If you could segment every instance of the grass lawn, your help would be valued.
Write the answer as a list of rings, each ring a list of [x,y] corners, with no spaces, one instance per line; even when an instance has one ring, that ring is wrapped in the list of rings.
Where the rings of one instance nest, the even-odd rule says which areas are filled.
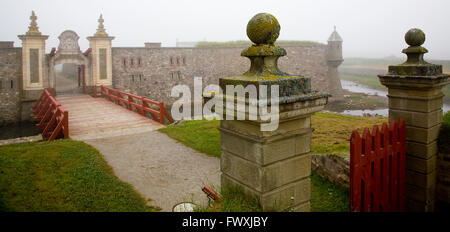
[[[335,154],[349,156],[349,139],[352,131],[356,129],[362,133],[363,128],[368,127],[371,129],[374,124],[381,125],[382,122],[387,122],[387,119],[383,117],[364,117],[346,116],[338,114],[326,113],[316,113],[312,118],[312,127],[315,128],[312,138],[312,154]],[[165,128],[160,129],[160,131],[188,146],[211,156],[220,157],[220,132],[216,129],[219,125],[221,121],[213,120],[186,121],[179,125],[170,125]]]
[[[312,172],[311,179],[311,212],[349,212],[349,199],[348,190],[337,187],[321,177],[314,172]],[[201,207],[196,211],[205,212],[262,212],[262,210],[257,199],[253,197],[244,194],[242,189],[234,187],[227,189],[222,189],[221,194],[223,200],[219,203],[215,203],[208,207]]]
[[[381,126],[382,122],[387,122],[387,118],[383,117],[363,117],[351,116],[329,113],[317,113],[312,116],[312,127],[315,129],[312,135],[312,143],[311,152],[314,154],[334,154],[346,156],[349,156],[349,152],[350,148],[349,141],[352,131],[357,130],[362,134],[364,128],[367,127],[372,130],[373,125],[377,125]]]
[[[119,212],[124,211],[134,211],[145,212],[160,210],[156,207],[146,206],[147,201],[140,196],[130,185],[119,180],[114,174],[112,169],[106,162],[98,151],[92,147],[82,142],[66,139],[53,142],[37,142],[0,146],[0,211],[17,211],[21,212],[38,211],[90,212],[107,211]]]
[[[352,130],[358,130],[361,134],[364,127],[368,127],[371,129],[374,124],[380,125],[388,120],[383,117],[373,117],[368,118],[342,115],[329,113],[316,113],[312,118],[312,125],[315,129],[312,139],[312,153],[319,154],[331,154],[331,153],[349,156],[349,140]],[[161,129],[160,131],[190,147],[211,156],[220,157],[220,135],[217,129],[221,121],[213,120],[202,120],[200,121],[189,121],[176,125],[171,125]],[[313,172],[311,178],[312,183],[311,190],[311,210],[316,212],[333,211],[348,211],[348,191],[337,187],[330,183]],[[247,197],[238,190],[232,189],[230,190],[222,190],[223,202],[206,209],[200,209],[204,211],[239,212],[260,211],[257,200]]]

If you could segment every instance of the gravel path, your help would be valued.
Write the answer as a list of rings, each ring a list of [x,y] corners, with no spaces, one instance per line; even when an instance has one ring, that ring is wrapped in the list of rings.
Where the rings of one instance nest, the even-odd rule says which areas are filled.
[[[163,211],[172,211],[172,207],[178,203],[188,201],[203,205],[207,205],[207,198],[200,188],[206,185],[213,186],[218,189],[220,188],[220,162],[218,158],[208,156],[198,152],[170,138],[166,135],[157,131],[150,131],[144,133],[105,138],[83,140],[98,149],[103,155],[110,166],[112,166],[116,175],[122,180],[134,186],[137,191],[147,199],[154,200],[148,204],[161,207]]]

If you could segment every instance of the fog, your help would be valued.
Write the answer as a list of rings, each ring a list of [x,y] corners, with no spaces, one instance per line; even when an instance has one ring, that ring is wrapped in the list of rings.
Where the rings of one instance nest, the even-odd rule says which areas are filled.
[[[21,46],[21,42],[16,36],[28,31],[30,12],[35,9],[39,30],[46,35],[51,35],[47,41],[47,50],[58,46],[58,35],[66,29],[74,30],[80,37],[80,45],[83,51],[89,47],[86,37],[91,36],[96,32],[98,16],[103,13],[105,27],[110,36],[116,36],[112,46],[144,46],[144,42],[162,42],[162,46],[175,46],[176,41],[217,41],[248,40],[246,33],[246,24],[256,13],[265,12],[273,14],[281,24],[280,40],[310,40],[325,43],[335,24],[344,41],[343,48],[344,57],[381,57],[392,56],[403,57],[401,51],[406,45],[403,38],[406,31],[414,27],[422,29],[426,35],[426,41],[424,45],[429,51],[425,58],[440,59],[450,59],[450,32],[449,28],[450,18],[450,0],[376,0],[295,0],[289,1],[277,0],[224,0],[220,1],[210,0],[82,0],[1,0],[0,17],[1,24],[0,41],[15,41],[15,46]]]

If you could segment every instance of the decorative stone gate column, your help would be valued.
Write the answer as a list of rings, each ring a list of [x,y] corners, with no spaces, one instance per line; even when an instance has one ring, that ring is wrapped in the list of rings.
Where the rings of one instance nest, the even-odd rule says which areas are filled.
[[[86,81],[86,85],[91,87],[95,85],[99,85],[112,86],[112,45],[111,41],[115,38],[108,35],[105,30],[103,23],[104,21],[102,15],[100,15],[98,28],[96,33],[92,36],[87,38],[90,42],[90,47],[92,51],[90,55],[91,59],[91,78]]]
[[[406,204],[408,211],[433,211],[435,203],[436,171],[437,145],[437,140],[443,114],[442,110],[443,100],[442,87],[449,83],[449,75],[442,73],[442,66],[428,63],[423,59],[423,55],[429,51],[421,46],[425,40],[425,34],[419,29],[410,29],[405,36],[406,43],[410,46],[402,51],[408,57],[405,63],[398,65],[389,66],[389,72],[385,75],[378,75],[382,84],[388,87],[389,109],[389,120],[395,120],[400,117],[405,119],[406,127]]]
[[[39,97],[43,89],[44,88],[48,87],[47,68],[47,63],[45,52],[45,41],[50,37],[46,35],[42,35],[38,28],[36,20],[38,19],[32,10],[31,22],[28,30],[25,35],[21,35],[17,36],[22,40],[22,64],[23,86],[23,94],[24,99],[37,100]]]
[[[221,186],[226,187],[236,185],[241,187],[248,193],[257,197],[264,211],[280,211],[288,209],[295,211],[310,211],[310,186],[311,158],[309,154],[311,142],[311,115],[315,112],[322,110],[330,95],[311,90],[311,79],[303,77],[290,75],[279,70],[277,64],[278,58],[287,54],[284,48],[273,45],[279,35],[280,26],[275,17],[269,14],[262,13],[252,17],[247,26],[247,35],[254,44],[240,53],[251,60],[251,69],[242,75],[219,79],[220,87],[226,92],[230,88],[238,86],[249,87],[254,86],[258,88],[263,85],[267,86],[267,97],[271,96],[271,86],[279,85],[279,124],[277,129],[272,131],[264,131],[263,124],[268,122],[261,119],[261,113],[255,121],[249,118],[251,114],[248,110],[240,111],[246,113],[246,120],[222,120],[219,128],[221,135]],[[256,99],[259,102],[265,98],[263,90],[259,89]],[[245,98],[246,108],[252,103],[251,95]],[[224,95],[226,99],[240,100],[235,96]],[[240,110],[233,108],[235,114]],[[268,100],[268,104],[274,103]]]

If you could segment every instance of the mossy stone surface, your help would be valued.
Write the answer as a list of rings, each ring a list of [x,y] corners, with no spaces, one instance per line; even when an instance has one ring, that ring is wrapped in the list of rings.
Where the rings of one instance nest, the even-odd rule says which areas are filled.
[[[247,34],[251,41],[257,45],[268,44],[274,44],[279,35],[280,31],[280,25],[276,18],[272,15],[267,13],[259,13],[252,18],[248,23],[247,28]]]

